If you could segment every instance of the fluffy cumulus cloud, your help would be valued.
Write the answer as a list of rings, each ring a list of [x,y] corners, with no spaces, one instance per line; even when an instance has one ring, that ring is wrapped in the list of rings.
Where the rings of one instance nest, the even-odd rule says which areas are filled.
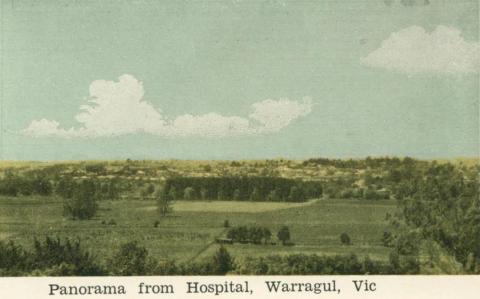
[[[451,27],[443,26],[438,26],[431,32],[427,32],[424,28],[417,26],[412,26],[391,34],[387,39],[383,41],[380,47],[361,60],[364,66],[376,68],[381,68],[410,75],[425,74],[439,74],[458,75],[478,73],[480,69],[480,42],[466,41],[463,37],[461,31]]]
[[[151,134],[168,137],[183,136],[194,136],[217,137],[271,133],[276,132],[289,125],[292,121],[310,113],[312,108],[312,100],[306,96],[301,102],[284,99],[275,100],[269,99],[255,103],[251,107],[252,111],[248,117],[236,116],[225,116],[213,112],[201,115],[186,114],[171,118],[164,116],[161,110],[153,106],[143,99],[144,91],[143,84],[131,75],[121,75],[118,82],[102,80],[97,80],[91,83],[89,91],[90,95],[88,102],[80,107],[79,113],[75,116],[78,126],[66,129],[61,126],[57,121],[44,119],[38,120],[33,120],[23,132],[31,136],[42,137],[60,137],[64,138],[117,136],[141,132]]]
[[[302,102],[292,101],[286,99],[274,100],[268,99],[261,102],[255,103],[252,106],[254,111],[248,116],[252,119],[257,121],[260,125],[256,130],[263,132],[274,132],[279,130],[284,127],[288,126],[290,122],[298,118],[306,115],[310,113],[312,108],[312,103],[311,98],[305,97]]]

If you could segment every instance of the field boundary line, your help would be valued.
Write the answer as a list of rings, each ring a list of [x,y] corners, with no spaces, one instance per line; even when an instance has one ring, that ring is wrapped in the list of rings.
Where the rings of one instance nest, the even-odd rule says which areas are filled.
[[[208,250],[211,245],[215,244],[215,239],[216,239],[222,236],[227,230],[227,228],[224,228],[221,233],[217,234],[219,235],[214,236],[213,240],[206,245],[197,252],[194,256],[187,260],[188,263],[192,262],[197,258],[203,253]]]

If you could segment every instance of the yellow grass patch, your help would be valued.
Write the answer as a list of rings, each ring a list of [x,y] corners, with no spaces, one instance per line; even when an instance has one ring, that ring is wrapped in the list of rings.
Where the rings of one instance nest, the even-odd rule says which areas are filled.
[[[193,212],[227,212],[250,213],[258,213],[298,207],[309,205],[317,201],[318,200],[313,200],[301,203],[281,202],[256,202],[224,201],[176,201],[173,205],[174,211]],[[151,210],[155,210],[157,206],[151,206],[147,207],[143,207],[142,209]]]

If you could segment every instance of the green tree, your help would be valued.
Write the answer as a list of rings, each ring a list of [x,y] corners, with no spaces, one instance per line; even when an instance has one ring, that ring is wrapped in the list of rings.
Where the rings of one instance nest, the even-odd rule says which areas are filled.
[[[414,171],[410,171],[411,175],[401,184],[402,188],[395,188],[395,197],[400,198],[399,202],[406,225],[419,232],[422,236],[420,240],[432,239],[445,249],[446,253],[452,256],[465,267],[465,271],[474,273],[479,272],[480,264],[480,216],[478,173],[478,168],[466,169],[450,164],[439,164],[432,162],[428,167]],[[409,240],[411,236],[404,236],[397,241],[401,246],[400,250],[406,249],[409,253],[411,245],[418,245],[418,242]]]
[[[0,180],[0,194],[11,196],[18,196],[16,195],[20,192],[18,183],[19,181],[19,177],[11,171],[7,170],[6,172],[5,170],[4,178]]]
[[[217,193],[217,200],[224,200],[226,199],[225,192],[222,190],[224,189],[220,189]]]
[[[70,198],[73,196],[74,188],[74,184],[73,180],[70,177],[66,176],[68,177],[63,177],[59,179],[58,183],[55,190],[56,194],[57,194],[63,198]]]
[[[396,241],[394,245],[395,246],[395,250],[401,255],[418,255],[420,249],[419,246],[421,241],[421,237],[417,232],[413,231],[406,231],[399,233],[399,234],[396,239]]]
[[[394,244],[394,237],[392,233],[388,231],[385,231],[383,234],[382,238],[382,242],[385,247],[392,247]]]
[[[62,241],[58,238],[54,238],[46,237],[45,241],[41,242],[36,239],[34,241],[33,251],[30,256],[30,267],[37,270],[43,270],[47,274],[56,276],[61,275],[71,275],[89,276],[102,275],[104,271],[102,267],[98,264],[90,253],[82,248],[79,240],[71,241],[68,239]]]
[[[263,229],[257,226],[251,226],[248,233],[248,238],[252,243],[256,244],[260,244],[264,236],[263,233],[264,233]]]
[[[179,199],[180,196],[178,192],[177,191],[177,190],[174,186],[170,188],[168,192],[169,197],[171,201]]]
[[[267,228],[263,228],[262,231],[263,229],[263,234],[264,244],[267,244],[271,239],[272,235],[271,231]]]
[[[183,199],[188,200],[193,200],[195,195],[195,191],[193,187],[186,187],[184,190]]]
[[[286,226],[282,226],[278,232],[277,235],[277,237],[282,243],[284,245],[289,241],[291,237],[290,235],[290,231],[288,227]]]
[[[261,195],[258,188],[256,187],[254,187],[251,194],[250,195],[250,201],[260,201],[261,199]]]
[[[152,184],[147,184],[147,186],[141,190],[141,197],[145,199],[153,195],[155,191],[155,186]]]
[[[276,201],[281,201],[280,194],[279,190],[275,189],[270,191],[267,197],[267,201],[278,202]]]
[[[156,261],[150,258],[148,251],[145,247],[141,246],[135,241],[131,241],[121,245],[118,251],[110,258],[108,263],[111,274],[116,275],[124,276],[143,275],[152,274],[156,264]]]
[[[351,241],[350,236],[346,233],[345,232],[340,235],[340,240],[343,246],[344,245],[351,245]]]
[[[147,188],[146,189],[146,193],[149,194],[153,194],[155,192],[155,188],[154,184],[148,184]]]
[[[239,189],[235,189],[233,193],[233,200],[241,200],[241,193]]]
[[[171,192],[166,193],[160,188],[159,187],[155,193],[155,197],[157,201],[157,209],[161,217],[165,216],[173,211],[172,204],[174,196]]]
[[[47,196],[52,194],[53,188],[51,183],[46,177],[38,175],[34,177],[31,183],[32,183],[32,189],[33,193],[44,196]]]
[[[105,199],[112,200],[117,200],[120,194],[119,184],[117,180],[109,180],[109,181],[105,183],[106,188],[105,192],[106,191],[104,195]]]
[[[233,259],[225,248],[225,247],[221,246],[220,247],[216,253],[213,258],[212,267],[213,265],[213,274],[220,275],[224,275],[233,269]]]
[[[84,180],[74,185],[74,191],[71,198],[64,198],[64,213],[70,216],[74,219],[84,220],[92,218],[95,214],[98,208],[97,199],[97,194],[96,187],[93,181],[89,180]]]
[[[208,192],[206,188],[201,188],[200,192],[200,196],[202,200],[206,200],[208,195]]]
[[[303,190],[297,186],[292,186],[290,189],[290,194],[289,192],[288,200],[292,202],[301,202],[305,200],[305,196]]]

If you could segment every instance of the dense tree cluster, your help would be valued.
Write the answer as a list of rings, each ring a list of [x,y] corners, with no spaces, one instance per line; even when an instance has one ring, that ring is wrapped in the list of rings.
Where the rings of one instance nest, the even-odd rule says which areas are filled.
[[[314,158],[306,160],[303,163],[304,166],[310,166],[314,165],[329,166],[341,169],[354,169],[377,168],[383,168],[385,169],[394,167],[398,167],[404,165],[410,165],[418,163],[427,163],[408,157],[403,158],[393,157],[368,157],[364,159],[338,159],[318,158]]]
[[[168,179],[165,184],[164,191],[178,200],[193,200],[197,199],[206,200],[215,200],[268,201],[278,201],[301,202],[311,198],[319,198],[322,194],[322,185],[318,182],[297,180],[275,177],[241,177],[228,176],[224,177],[177,177]]]
[[[105,274],[103,267],[99,264],[91,254],[83,249],[80,245],[80,241],[72,241],[68,239],[63,240],[47,237],[43,242],[35,240],[32,250],[28,251],[21,246],[13,243],[13,241],[7,242],[0,241],[0,276],[18,276],[27,274],[34,275],[73,276],[86,276],[101,275]]]
[[[417,247],[421,240],[430,240],[436,243],[459,262],[467,272],[480,273],[480,205],[478,181],[478,171],[462,171],[457,167],[450,164],[438,164],[434,163],[425,169],[407,169],[395,175],[401,178],[395,191],[402,213],[400,219],[394,219],[393,223],[399,228],[402,220],[407,226],[396,235],[396,246],[401,255],[401,248],[406,248],[410,251],[418,251]]]
[[[390,229],[384,232],[381,240],[384,246],[392,248],[391,261],[405,260],[410,261],[416,259],[421,255],[428,256],[421,271],[425,273],[480,273],[480,204],[478,192],[478,166],[467,166],[460,164],[454,165],[447,163],[441,164],[432,162],[427,164],[421,163],[401,165],[395,168],[389,169],[384,180],[390,184],[395,198],[397,198],[400,212],[395,215],[387,215],[387,219],[390,223]]]
[[[6,171],[3,178],[0,179],[0,195],[12,196],[23,195],[29,196],[32,195],[36,195],[47,196],[52,194],[53,189],[53,185],[51,181],[46,177],[38,173],[33,173],[31,172],[20,175],[11,171]]]
[[[107,263],[108,265],[109,271],[113,274],[121,276],[125,276],[142,275],[152,273],[155,269],[156,265],[156,261],[149,256],[148,250],[144,247],[140,245],[135,241],[131,241],[121,245],[117,252],[115,252],[111,258],[109,258]]]
[[[263,243],[265,244],[269,242],[272,236],[271,231],[267,228],[254,225],[252,226],[243,226],[233,227],[228,230],[227,234],[227,238],[232,239],[233,242],[246,243],[259,244]]]
[[[99,175],[103,175],[107,173],[107,168],[105,164],[101,163],[95,163],[91,164],[86,164],[85,167],[85,171],[88,173],[93,173]]]
[[[70,216],[74,219],[89,219],[94,216],[98,207],[98,200],[113,200],[118,198],[120,191],[116,180],[103,181],[103,182],[96,179],[85,179],[75,180],[69,177],[61,177],[58,182],[55,190],[56,194],[62,197],[64,201],[64,211],[65,215]]]
[[[55,193],[60,196],[64,198],[71,198],[78,190],[82,184],[88,184],[93,189],[91,191],[96,200],[114,200],[119,198],[121,190],[120,182],[114,179],[108,180],[99,180],[94,178],[80,179],[74,179],[69,176],[65,176],[58,179],[55,188]]]

